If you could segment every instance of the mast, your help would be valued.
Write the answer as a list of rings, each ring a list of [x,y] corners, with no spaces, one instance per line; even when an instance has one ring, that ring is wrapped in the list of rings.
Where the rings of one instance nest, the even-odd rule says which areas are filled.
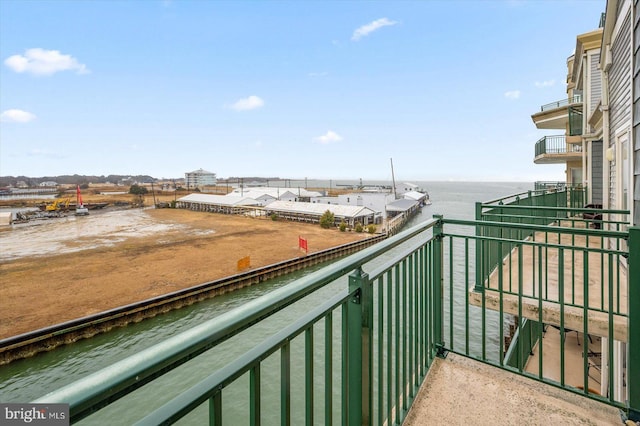
[[[392,181],[393,189],[394,199],[397,199],[396,189],[395,178],[394,176],[393,161],[391,157],[391,165]]]

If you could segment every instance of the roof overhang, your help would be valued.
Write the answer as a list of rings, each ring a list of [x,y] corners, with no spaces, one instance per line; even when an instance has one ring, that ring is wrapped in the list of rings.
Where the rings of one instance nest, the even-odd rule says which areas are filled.
[[[582,58],[585,53],[590,50],[598,49],[602,46],[603,31],[602,27],[587,33],[581,34],[577,36],[576,46],[574,56],[574,61],[573,72],[571,80],[577,84],[582,74]]]

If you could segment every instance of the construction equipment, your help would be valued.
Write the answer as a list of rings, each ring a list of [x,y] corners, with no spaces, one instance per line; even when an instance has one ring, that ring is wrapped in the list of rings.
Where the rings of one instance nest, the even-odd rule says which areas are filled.
[[[84,205],[81,194],[79,185],[77,185],[76,198],[77,196],[75,215],[79,216],[88,215],[89,213],[88,208]]]
[[[70,201],[69,197],[64,199],[58,199],[52,202],[46,203],[45,207],[45,211],[50,212],[56,212],[69,210],[68,209]]]

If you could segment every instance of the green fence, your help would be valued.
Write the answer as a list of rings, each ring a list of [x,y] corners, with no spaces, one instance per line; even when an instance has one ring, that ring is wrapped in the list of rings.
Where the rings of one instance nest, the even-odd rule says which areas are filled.
[[[501,244],[499,251],[497,242],[505,238],[518,241],[527,239],[533,235],[533,231],[522,227],[514,228],[508,224],[523,224],[550,225],[577,213],[569,208],[583,208],[586,188],[570,186],[543,186],[535,185],[541,188],[482,203],[476,203],[475,219],[479,221],[500,222],[504,226],[477,226],[476,235],[480,236],[493,237],[493,240],[477,240],[476,255],[476,264],[481,266],[476,271],[476,291],[481,289],[482,278],[495,268],[503,259],[518,243],[506,244]]]
[[[519,370],[524,369],[531,356],[534,355],[533,350],[538,343],[539,327],[544,326],[540,323],[524,318],[521,325],[516,329],[510,344],[505,354],[505,364],[508,366]]]
[[[578,238],[629,239],[629,232],[557,227],[537,223],[557,218],[537,215],[537,206],[521,204],[533,217],[518,211],[521,221],[455,220],[437,217],[398,234],[185,332],[41,398],[38,402],[68,402],[73,423],[88,416],[97,423],[110,420],[99,409],[114,403],[124,403],[130,394],[148,393],[147,403],[136,406],[138,424],[162,424],[175,422],[188,415],[197,424],[237,424],[240,418],[255,426],[275,417],[280,424],[362,424],[383,425],[402,424],[434,358],[452,351],[637,413],[640,401],[637,387],[640,383],[639,332],[620,337],[613,323],[617,320],[628,321],[628,330],[638,329],[638,319],[627,314],[632,308],[623,306],[638,289],[630,290],[626,299],[621,267],[629,254],[622,248],[578,247],[549,241],[551,235],[566,234]],[[526,355],[544,337],[544,327],[530,328],[526,322],[528,303],[537,306],[534,322],[556,326],[563,337],[569,332],[573,316],[604,315],[606,322],[609,393],[599,396],[588,393],[589,349],[585,344],[580,384],[564,380],[566,369],[564,355],[552,360],[541,354],[533,361],[540,367],[537,374],[526,372]],[[193,361],[198,356],[337,282],[345,282],[310,311],[290,318],[287,325],[256,344],[224,367],[201,371],[201,380],[184,388],[177,381],[173,395],[158,395],[153,382]],[[597,306],[566,298],[564,287],[583,284],[560,268],[547,274],[556,276],[561,288],[556,298],[539,277],[552,253],[561,260],[571,255],[589,262],[592,255],[606,259],[601,274],[620,286],[606,285],[606,303]],[[476,282],[476,254],[483,260],[490,243],[497,252],[520,256],[511,270],[481,268],[480,283]],[[613,340],[626,341],[629,347],[626,381],[631,402],[614,397],[622,379],[613,373],[616,360]],[[515,365],[504,352],[505,325],[514,317],[518,336],[530,335],[513,340],[519,357]],[[544,362],[560,363],[561,377],[553,380],[543,375]],[[593,329],[590,322],[585,320],[578,331],[587,337],[601,331]],[[631,236],[630,247],[640,247],[640,231],[632,227]],[[496,236],[486,230],[503,228],[507,222],[511,231]],[[537,262],[525,263],[523,254],[526,249],[535,254]],[[277,397],[265,392],[267,381],[279,388]],[[557,323],[548,318],[549,305],[559,312]],[[533,236],[542,231],[548,239],[518,239],[523,235]],[[529,273],[535,274],[533,290],[524,285]],[[638,282],[638,271],[628,268],[629,279]],[[234,385],[245,390],[229,396]],[[487,298],[494,293],[496,306]],[[469,291],[480,284],[481,292]],[[510,309],[508,301],[517,301]]]
[[[153,392],[153,382],[219,344],[341,278],[348,275],[348,285],[304,315],[292,319],[289,325],[263,341],[223,368],[207,372],[202,381],[186,389],[179,390],[173,398],[160,404],[150,401],[138,420],[142,424],[172,423],[205,404],[209,424],[236,423],[227,419],[248,417],[250,424],[260,424],[265,415],[261,402],[267,397],[263,391],[264,362],[274,356],[279,358],[279,410],[269,407],[269,416],[279,416],[281,424],[305,424],[341,422],[345,424],[401,424],[434,357],[438,352],[442,326],[441,304],[432,302],[442,299],[437,283],[441,264],[433,260],[441,257],[441,240],[429,237],[442,225],[440,221],[431,220],[348,257],[182,334],[174,337],[42,398],[47,402],[60,401],[70,403],[71,421],[76,422],[88,416],[101,420],[99,409],[122,399],[134,392]],[[237,404],[228,405],[222,395],[238,380],[248,382],[248,413],[224,414],[229,410],[238,410]],[[292,415],[292,397],[304,393],[305,407],[303,417]],[[304,364],[303,381],[296,389],[292,369]],[[362,270],[370,261],[384,255],[391,257],[366,273]],[[294,358],[292,347],[301,338],[305,349]],[[318,370],[322,371],[322,380],[318,381]]]

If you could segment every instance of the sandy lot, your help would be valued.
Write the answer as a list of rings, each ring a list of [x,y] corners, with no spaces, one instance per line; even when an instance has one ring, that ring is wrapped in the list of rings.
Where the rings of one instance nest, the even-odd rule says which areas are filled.
[[[30,242],[39,241],[40,246],[51,250],[30,250],[0,259],[0,339],[84,316],[237,273],[237,260],[249,255],[252,269],[304,255],[298,247],[298,236],[308,239],[310,253],[368,237],[365,233],[340,232],[336,229],[325,230],[316,225],[196,212],[172,209],[144,210],[135,210],[144,220],[144,227],[137,222],[127,230],[105,231],[106,235],[86,235],[87,231],[72,227],[67,230],[56,224],[57,234],[64,233],[69,238],[61,239],[60,235],[48,236],[47,224],[41,224],[23,234],[24,247],[30,247]],[[14,230],[2,230],[0,234],[0,243],[4,248],[20,246],[21,242],[12,240]],[[100,222],[97,214],[93,219],[96,227]]]

